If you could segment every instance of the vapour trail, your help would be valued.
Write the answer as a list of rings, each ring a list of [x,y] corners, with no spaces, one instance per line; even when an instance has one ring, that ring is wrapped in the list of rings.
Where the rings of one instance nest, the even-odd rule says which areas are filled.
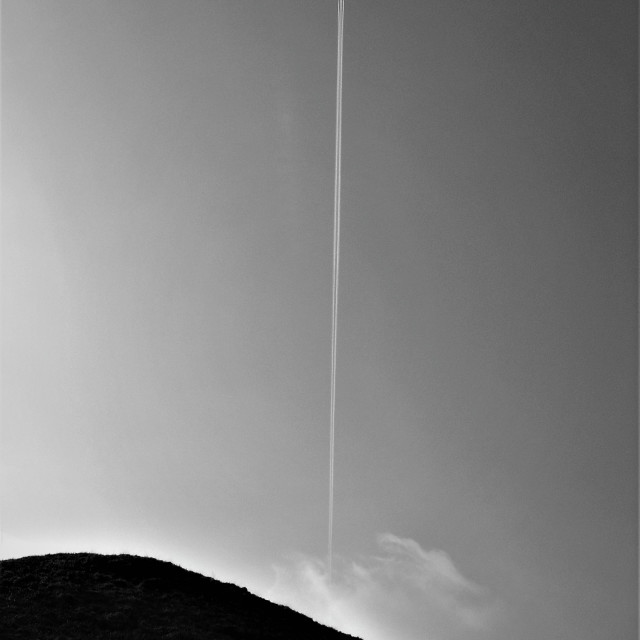
[[[329,581],[332,576],[333,535],[334,491],[335,421],[337,332],[339,276],[340,240],[341,153],[342,139],[342,83],[343,49],[344,0],[339,0],[338,5],[337,71],[336,100],[335,174],[334,179],[334,219],[333,252],[332,317],[331,358],[330,434],[329,477],[329,511],[328,534],[328,569]]]

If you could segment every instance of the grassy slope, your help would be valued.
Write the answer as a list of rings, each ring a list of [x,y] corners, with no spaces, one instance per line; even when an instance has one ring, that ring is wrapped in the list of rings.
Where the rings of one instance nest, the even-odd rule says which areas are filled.
[[[0,639],[108,639],[236,640],[247,639],[346,640],[351,637],[321,625],[286,607],[263,600],[240,587],[215,580],[156,559],[127,555],[105,555],[78,553],[26,557],[0,561]]]

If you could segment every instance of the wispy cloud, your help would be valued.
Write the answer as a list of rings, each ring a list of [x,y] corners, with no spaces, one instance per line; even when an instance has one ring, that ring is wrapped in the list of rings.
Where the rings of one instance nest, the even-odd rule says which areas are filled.
[[[355,561],[337,557],[333,563],[333,579],[329,582],[326,564],[323,560],[299,554],[290,557],[287,564],[275,567],[276,580],[266,597],[290,606],[323,623],[368,640],[453,640],[485,638],[499,618],[500,602],[489,590],[474,583],[460,573],[447,554],[439,550],[425,551],[416,541],[386,533],[377,537],[380,554]]]

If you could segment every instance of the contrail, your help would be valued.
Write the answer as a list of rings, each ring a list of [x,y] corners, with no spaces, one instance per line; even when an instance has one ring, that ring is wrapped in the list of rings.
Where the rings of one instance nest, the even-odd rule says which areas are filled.
[[[334,487],[335,418],[336,390],[336,366],[338,303],[340,239],[340,211],[341,177],[342,112],[342,84],[343,50],[344,0],[339,0],[338,5],[337,71],[336,100],[335,174],[334,179],[334,224],[333,247],[333,281],[331,355],[330,435],[329,476],[329,512],[328,535],[328,573],[330,582],[332,575],[333,539]]]

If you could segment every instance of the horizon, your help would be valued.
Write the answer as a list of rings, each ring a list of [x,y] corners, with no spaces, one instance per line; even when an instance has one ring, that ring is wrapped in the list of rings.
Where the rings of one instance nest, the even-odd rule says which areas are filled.
[[[127,555],[105,555],[81,553],[60,553],[2,561],[0,584],[8,597],[0,603],[0,629],[5,636],[31,637],[35,631],[38,638],[55,638],[61,633],[70,638],[101,637],[168,637],[180,634],[193,638],[226,638],[229,633],[235,637],[268,638],[281,636],[345,639],[352,637],[320,624],[289,608],[267,602],[242,587],[222,582],[153,558]],[[61,601],[68,605],[61,611]]]

